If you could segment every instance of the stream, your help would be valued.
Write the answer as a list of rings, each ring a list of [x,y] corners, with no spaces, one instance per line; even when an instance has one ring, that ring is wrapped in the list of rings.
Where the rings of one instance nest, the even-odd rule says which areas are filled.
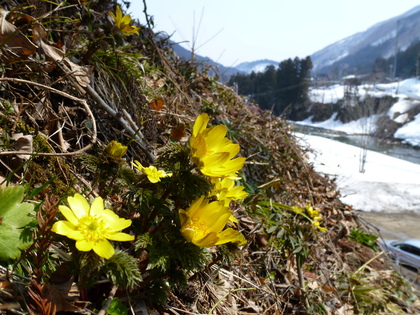
[[[323,137],[358,147],[363,147],[363,143],[367,143],[367,149],[373,151],[414,163],[420,164],[420,148],[415,147],[401,143],[396,140],[391,142],[382,140],[375,137],[364,135],[353,135],[326,129],[305,125],[294,124],[295,128],[295,131],[311,135]]]

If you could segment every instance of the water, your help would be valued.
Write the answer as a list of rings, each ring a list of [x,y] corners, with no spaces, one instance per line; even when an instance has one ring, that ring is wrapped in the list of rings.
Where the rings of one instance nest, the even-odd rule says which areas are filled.
[[[418,148],[403,144],[396,141],[392,142],[384,141],[374,137],[362,135],[352,135],[339,132],[330,131],[325,129],[312,127],[308,128],[301,128],[297,127],[296,131],[311,135],[320,136],[358,147],[363,147],[363,143],[367,143],[367,149],[373,151],[377,152],[414,163],[420,164],[420,148]]]

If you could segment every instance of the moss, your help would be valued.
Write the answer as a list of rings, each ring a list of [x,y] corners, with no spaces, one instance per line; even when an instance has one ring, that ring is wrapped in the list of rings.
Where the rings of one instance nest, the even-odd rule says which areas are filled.
[[[29,166],[27,171],[26,178],[32,188],[40,187],[48,183],[47,189],[52,193],[56,195],[61,196],[68,194],[71,185],[75,180],[74,176],[70,172],[70,167],[64,160],[57,157],[43,157],[41,158],[37,158],[29,163]]]
[[[54,151],[52,151],[50,146],[47,141],[47,139],[44,135],[38,134],[34,137],[33,138],[33,148],[34,152],[52,153]]]

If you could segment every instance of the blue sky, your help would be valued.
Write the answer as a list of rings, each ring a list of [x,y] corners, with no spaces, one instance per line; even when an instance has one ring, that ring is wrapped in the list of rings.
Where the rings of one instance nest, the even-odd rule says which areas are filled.
[[[402,14],[420,4],[418,0],[317,0],[251,0],[146,0],[148,13],[154,18],[155,26],[155,31],[164,31],[172,36],[172,40],[179,42],[186,42],[182,45],[188,48],[195,46],[196,53],[206,56],[227,66],[233,66],[246,61],[252,61],[265,58],[280,61],[297,56],[303,58],[339,40],[365,30],[377,23],[395,16]],[[133,0],[128,11],[144,25],[143,0]]]

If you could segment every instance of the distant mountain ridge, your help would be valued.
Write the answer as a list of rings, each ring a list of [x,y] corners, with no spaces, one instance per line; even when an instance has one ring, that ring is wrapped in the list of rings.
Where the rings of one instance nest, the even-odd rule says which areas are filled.
[[[196,62],[201,63],[204,65],[209,65],[213,67],[209,74],[213,76],[219,76],[219,80],[222,82],[226,82],[230,77],[232,75],[238,73],[237,69],[233,67],[227,67],[219,63],[212,60],[211,58],[202,56],[198,54],[194,54],[194,58]],[[191,60],[193,56],[192,51],[187,49],[176,43],[172,43],[172,47],[174,51],[177,56],[184,60]]]
[[[245,62],[238,64],[240,65],[235,66],[235,69],[239,72],[241,72],[249,74],[253,72],[261,72],[265,71],[266,67],[272,65],[277,68],[280,62],[268,59],[261,59],[263,60],[258,60],[249,62]]]
[[[372,64],[377,57],[388,58],[395,55],[396,50],[403,51],[415,43],[420,41],[420,5],[403,14],[378,23],[367,29],[366,31],[357,33],[332,44],[310,55],[314,66],[313,73],[328,73],[335,67],[339,69],[350,69],[367,65]]]
[[[247,74],[254,72],[263,72],[266,68],[268,66],[272,65],[276,67],[280,64],[278,61],[267,59],[258,60],[249,62],[243,62],[236,66],[231,67],[227,67],[219,63],[212,60],[211,58],[202,56],[198,54],[194,54],[194,58],[197,62],[202,63],[208,65],[217,67],[218,71],[213,70],[212,75],[219,75],[222,82],[227,82],[230,77],[234,74],[242,73]],[[192,52],[189,50],[176,43],[173,43],[172,46],[176,55],[185,60],[191,60],[192,56]]]
[[[401,52],[412,46],[420,42],[420,4],[412,9],[400,15],[378,23],[372,26],[363,32],[360,32],[338,41],[316,52],[311,55],[313,66],[312,74],[315,76],[335,73],[338,77],[350,74],[359,73],[365,69],[370,72],[377,57],[386,59],[394,56],[396,51]],[[214,75],[218,75],[221,82],[227,82],[232,75],[239,73],[249,74],[253,72],[263,72],[267,66],[273,65],[277,68],[279,61],[265,59],[240,63],[239,65],[232,67],[227,67],[209,58],[196,54],[194,57],[196,61],[213,66],[215,70],[209,74]],[[192,55],[191,51],[178,44],[173,44],[174,51],[180,57],[185,60],[190,60]],[[388,69],[389,75],[392,76],[392,69]],[[291,59],[296,56],[290,56]]]

